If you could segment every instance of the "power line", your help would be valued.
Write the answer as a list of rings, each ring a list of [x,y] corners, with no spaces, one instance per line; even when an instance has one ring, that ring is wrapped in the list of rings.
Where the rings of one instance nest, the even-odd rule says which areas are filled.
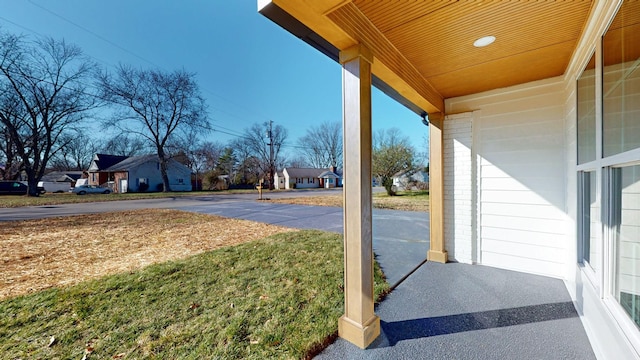
[[[156,67],[169,71],[165,68],[164,68],[126,48],[98,34],[87,28],[80,25],[75,22],[70,20],[59,14],[43,6],[38,4],[31,0],[28,0],[31,4],[43,10],[84,31],[109,44],[131,55]],[[221,95],[210,90],[206,88],[202,87],[203,91],[208,93],[228,103],[237,107],[240,107],[240,105],[226,98]],[[262,117],[266,119],[265,115],[261,115]]]
[[[89,29],[31,0],[29,0],[29,3],[66,22],[117,48],[139,59],[156,67],[161,68],[160,66],[149,60],[104,37]],[[236,130],[217,125],[207,127],[212,131],[228,135],[235,137],[248,139],[249,138]],[[238,104],[206,88],[202,87],[204,91],[232,105],[236,105],[237,108],[242,108]],[[44,36],[36,31],[25,26],[19,24],[4,17],[0,16],[3,20],[37,35]],[[309,150],[316,150],[311,147],[281,144],[281,147]],[[228,115],[237,119],[244,120],[245,118],[231,113],[215,107],[214,110]],[[103,60],[87,54],[90,57],[111,67],[116,67],[112,64]],[[102,100],[98,95],[88,93],[83,91],[80,93]],[[84,85],[97,90],[96,86],[89,84]],[[40,79],[36,80],[47,82],[46,80]],[[216,120],[209,119],[209,123]],[[321,149],[325,151],[329,151],[329,149]],[[78,91],[76,88],[72,90]]]
[[[76,27],[88,33],[109,44],[135,57],[156,67],[161,68],[160,66],[149,60],[131,51],[90,30],[66,18],[47,8],[36,3],[31,0],[28,0],[31,4],[43,10]]]
[[[124,47],[71,20],[31,0],[29,0],[29,3],[54,16],[76,27],[81,30],[86,32],[106,43],[119,49],[141,60],[165,71],[170,71],[165,68]],[[200,87],[204,92],[214,96],[237,108],[243,107],[233,101],[204,87]],[[0,16],[0,18],[7,22],[34,34],[44,37],[46,36],[30,28],[19,24],[4,17]],[[114,64],[91,55],[86,54],[91,58],[112,68],[117,68]],[[218,108],[213,108],[217,111],[221,112],[238,119],[243,120],[246,118],[231,113]],[[266,118],[263,114],[261,118]]]

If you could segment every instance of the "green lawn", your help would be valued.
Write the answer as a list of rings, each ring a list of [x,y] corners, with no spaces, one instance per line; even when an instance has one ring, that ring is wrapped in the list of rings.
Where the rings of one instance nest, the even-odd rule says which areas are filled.
[[[52,289],[33,294],[0,301],[0,352],[4,358],[81,359],[86,353],[88,358],[137,358],[184,359],[223,358],[227,359],[302,358],[312,355],[336,334],[338,317],[343,314],[343,265],[342,236],[313,230],[274,235],[265,239],[201,254],[182,260],[153,265],[135,272],[111,276],[62,289]],[[387,292],[388,286],[376,264],[376,294]],[[52,335],[56,341],[49,346]]]

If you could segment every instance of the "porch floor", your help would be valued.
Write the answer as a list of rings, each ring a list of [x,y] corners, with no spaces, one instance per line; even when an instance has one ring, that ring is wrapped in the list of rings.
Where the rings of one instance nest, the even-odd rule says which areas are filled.
[[[483,266],[454,263],[443,264],[426,262],[399,285],[376,308],[376,312],[381,319],[381,336],[364,351],[340,338],[315,358],[317,359],[595,359],[590,343],[569,295],[561,280]]]

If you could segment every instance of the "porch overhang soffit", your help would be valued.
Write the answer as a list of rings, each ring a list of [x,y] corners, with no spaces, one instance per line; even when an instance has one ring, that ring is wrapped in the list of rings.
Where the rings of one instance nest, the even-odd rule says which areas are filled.
[[[443,113],[445,98],[457,97],[563,75],[569,64],[592,7],[597,1],[524,2],[409,1],[349,0],[257,0],[260,13],[338,62],[338,53],[359,43],[370,49],[374,57],[372,67],[373,85],[417,113]],[[489,35],[496,36],[495,44],[478,49],[472,45],[476,39]]]
[[[352,2],[342,0],[304,1],[292,0],[258,0],[259,12],[285,29],[336,61],[339,61],[339,52],[358,44],[364,44],[375,57],[371,68],[373,85],[418,114],[424,112],[439,113],[444,111],[444,101],[442,96],[384,36]]]

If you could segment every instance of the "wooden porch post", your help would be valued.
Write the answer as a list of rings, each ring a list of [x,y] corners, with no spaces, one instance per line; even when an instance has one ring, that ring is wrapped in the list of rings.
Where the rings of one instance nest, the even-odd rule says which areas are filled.
[[[364,349],[380,335],[380,319],[374,313],[372,230],[372,181],[371,77],[371,65],[373,58],[371,51],[361,45],[357,45],[340,52],[340,62],[343,66],[343,131],[344,147],[343,151],[344,169],[344,269],[345,313],[339,320],[339,336]]]
[[[443,162],[443,136],[442,132],[444,117],[440,112],[436,114],[429,114],[430,157],[429,162],[430,217],[430,249],[427,255],[427,260],[437,262],[446,263],[448,259],[447,251],[445,250],[444,233],[444,190],[443,185],[444,181]]]

